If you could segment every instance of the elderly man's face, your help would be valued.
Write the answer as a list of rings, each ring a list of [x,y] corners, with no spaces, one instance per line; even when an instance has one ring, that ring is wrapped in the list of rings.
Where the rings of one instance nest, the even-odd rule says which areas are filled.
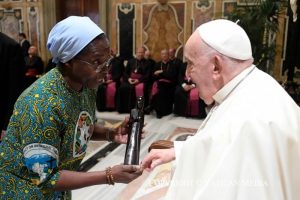
[[[140,60],[144,58],[145,51],[144,48],[138,48],[136,53],[136,57],[139,61]]]
[[[171,48],[170,50],[169,48],[169,55],[170,59],[174,59],[175,57],[175,49]]]
[[[216,91],[214,80],[214,63],[212,58],[206,50],[206,49],[201,47],[203,42],[199,37],[198,33],[194,33],[190,38],[187,43],[185,47],[184,55],[185,55],[187,61],[187,65],[186,76],[190,78],[195,83],[198,90],[200,98],[204,100],[206,104],[210,104],[214,101],[212,97]]]
[[[148,49],[146,52],[145,50],[145,56],[144,54],[145,59],[150,59],[151,57],[151,53]]]
[[[162,50],[161,53],[161,60],[164,62],[168,62],[169,58],[169,54],[168,50]]]
[[[37,47],[33,46],[30,46],[29,50],[28,48],[28,54],[34,56],[38,55],[37,54]]]
[[[102,83],[108,71],[108,67],[107,63],[111,57],[110,56],[110,47],[109,42],[107,38],[103,38],[101,39],[97,39],[93,41],[89,44],[87,48],[84,52],[73,58],[73,76],[76,81],[80,81],[81,83],[89,88],[97,88],[100,83]]]

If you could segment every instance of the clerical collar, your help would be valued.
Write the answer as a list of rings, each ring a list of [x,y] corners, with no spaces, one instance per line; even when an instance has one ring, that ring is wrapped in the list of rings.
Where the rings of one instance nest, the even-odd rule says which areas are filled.
[[[242,81],[255,69],[255,65],[253,65],[247,68],[238,75],[235,77],[219,90],[213,97],[214,101],[218,104],[221,104]]]

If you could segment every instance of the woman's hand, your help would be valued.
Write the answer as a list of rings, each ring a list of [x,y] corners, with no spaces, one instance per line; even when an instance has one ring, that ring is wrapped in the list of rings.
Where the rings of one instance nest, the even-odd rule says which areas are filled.
[[[127,143],[127,139],[129,131],[129,117],[125,117],[124,121],[114,130],[113,141],[118,143],[125,144]]]
[[[112,168],[112,175],[114,179],[115,182],[120,183],[128,183],[133,180],[140,176],[142,173],[142,169],[137,165],[117,165],[113,167]]]
[[[129,117],[127,116],[121,124],[120,126],[119,126],[115,129],[113,137],[113,141],[118,143],[125,144],[127,143],[128,133],[130,132],[129,123]],[[142,136],[140,137],[144,138],[144,131],[142,131]]]

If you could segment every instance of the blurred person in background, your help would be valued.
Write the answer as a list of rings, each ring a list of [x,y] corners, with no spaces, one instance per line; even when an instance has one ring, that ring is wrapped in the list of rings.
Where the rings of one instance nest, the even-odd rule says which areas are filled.
[[[14,40],[3,33],[0,32],[0,61],[1,59],[0,66],[0,70],[1,74],[0,85],[1,96],[0,101],[0,124],[1,136],[0,141],[1,141],[7,127],[10,117],[12,113],[14,104],[18,97],[21,93],[25,87],[24,86],[24,82],[25,66],[24,59],[21,46]]]

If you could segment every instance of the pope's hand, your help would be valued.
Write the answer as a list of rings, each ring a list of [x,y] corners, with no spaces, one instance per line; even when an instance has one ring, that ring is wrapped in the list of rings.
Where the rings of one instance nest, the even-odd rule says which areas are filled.
[[[175,153],[174,148],[169,148],[171,149],[152,149],[148,155],[144,158],[141,164],[141,167],[147,171],[151,171],[152,170],[157,166],[162,164],[167,163],[175,159]]]

